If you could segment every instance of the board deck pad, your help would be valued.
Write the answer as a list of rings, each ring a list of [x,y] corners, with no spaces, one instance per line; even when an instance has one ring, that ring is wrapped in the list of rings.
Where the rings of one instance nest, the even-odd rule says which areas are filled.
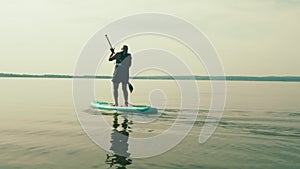
[[[153,112],[151,113],[157,112],[157,109],[150,106],[144,105],[135,105],[126,107],[120,106],[113,106],[113,104],[111,103],[105,102],[94,100],[93,102],[92,100],[91,106],[94,108],[105,110],[113,110],[127,112],[142,112],[140,113],[147,112]]]

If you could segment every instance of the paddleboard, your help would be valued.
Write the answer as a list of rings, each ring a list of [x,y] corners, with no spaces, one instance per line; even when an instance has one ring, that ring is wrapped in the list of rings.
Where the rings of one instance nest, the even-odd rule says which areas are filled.
[[[150,106],[142,105],[135,105],[126,107],[120,106],[113,106],[112,103],[104,102],[95,100],[91,102],[91,106],[94,108],[105,110],[113,110],[127,112],[149,112],[153,113],[157,112],[157,109]]]

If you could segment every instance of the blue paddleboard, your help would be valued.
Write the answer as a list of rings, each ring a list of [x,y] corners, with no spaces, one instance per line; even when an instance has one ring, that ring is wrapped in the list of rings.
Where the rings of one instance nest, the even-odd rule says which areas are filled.
[[[92,107],[95,108],[105,110],[113,110],[127,112],[147,112],[156,113],[157,111],[157,109],[149,106],[143,105],[135,105],[126,107],[120,106],[114,106],[110,103],[106,102],[103,102],[95,100],[91,104]]]

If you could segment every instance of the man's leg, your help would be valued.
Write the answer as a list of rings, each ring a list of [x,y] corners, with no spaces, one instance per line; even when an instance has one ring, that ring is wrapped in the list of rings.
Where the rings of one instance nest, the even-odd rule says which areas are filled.
[[[113,82],[113,93],[115,104],[115,106],[118,106],[118,91],[119,83]]]
[[[122,83],[122,88],[125,102],[125,106],[128,106],[128,97],[127,84],[129,83]]]

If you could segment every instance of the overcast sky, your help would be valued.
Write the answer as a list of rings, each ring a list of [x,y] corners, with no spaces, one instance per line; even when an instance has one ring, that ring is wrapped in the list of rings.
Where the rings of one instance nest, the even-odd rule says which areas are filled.
[[[45,74],[43,73],[72,74],[78,57],[85,44],[99,29],[113,21],[126,16],[146,12],[157,12],[170,14],[184,19],[192,24],[204,33],[210,40],[218,51],[223,64],[225,75],[300,75],[300,42],[300,0],[294,0],[171,0],[89,0],[85,1],[79,0],[1,0],[0,5],[0,42],[1,46],[0,55],[0,72]],[[149,44],[143,38],[131,39],[132,51],[134,55],[134,42]],[[198,75],[203,75],[199,70]]]

